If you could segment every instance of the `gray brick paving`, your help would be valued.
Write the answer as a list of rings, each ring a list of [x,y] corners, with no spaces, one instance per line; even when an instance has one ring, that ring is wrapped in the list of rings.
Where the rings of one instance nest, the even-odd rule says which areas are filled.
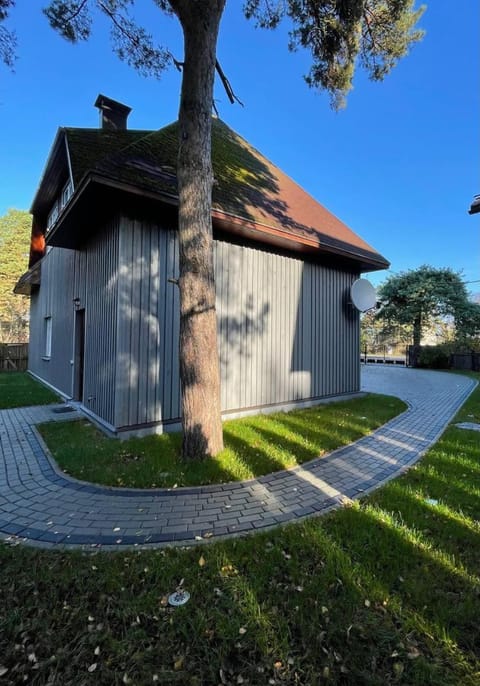
[[[79,482],[59,471],[34,425],[47,421],[64,421],[79,418],[80,413],[55,414],[52,406],[34,407],[0,411],[0,536],[13,543],[21,542],[42,547],[68,548],[93,546],[108,549],[136,546],[143,547],[173,544],[189,545],[198,541],[257,531],[308,516],[320,514],[361,496],[404,471],[419,458],[438,437],[476,385],[470,378],[446,373],[398,368],[367,367],[362,370],[362,390],[398,396],[408,403],[409,409],[368,437],[292,470],[279,472],[246,482],[191,488],[146,490],[107,488]]]

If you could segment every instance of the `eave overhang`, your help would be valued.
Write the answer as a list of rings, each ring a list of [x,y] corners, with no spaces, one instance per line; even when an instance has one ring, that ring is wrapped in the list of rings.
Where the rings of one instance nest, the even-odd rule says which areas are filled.
[[[37,262],[36,264],[20,277],[14,287],[13,292],[18,295],[23,295],[30,296],[34,291],[40,287],[41,277],[41,263]]]
[[[111,179],[93,171],[85,175],[69,202],[62,212],[56,224],[46,237],[48,245],[74,249],[78,249],[97,229],[103,216],[122,206],[121,199],[126,197],[142,199],[151,205],[162,203],[176,212],[179,197],[162,192],[157,193]],[[315,232],[307,236],[256,222],[213,208],[212,213],[212,229],[252,242],[271,246],[284,251],[311,255],[335,257],[354,264],[358,271],[365,272],[386,269],[391,265],[383,256]]]
[[[48,158],[30,209],[30,213],[38,218],[46,219],[47,215],[58,196],[58,190],[67,180],[70,175],[68,160],[67,143],[64,129],[60,128],[57,133]]]

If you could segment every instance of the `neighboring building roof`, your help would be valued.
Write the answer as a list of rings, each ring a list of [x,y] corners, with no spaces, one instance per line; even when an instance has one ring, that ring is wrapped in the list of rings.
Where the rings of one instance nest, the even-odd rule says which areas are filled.
[[[480,195],[475,195],[471,205],[469,209],[469,214],[475,214],[480,212]]]

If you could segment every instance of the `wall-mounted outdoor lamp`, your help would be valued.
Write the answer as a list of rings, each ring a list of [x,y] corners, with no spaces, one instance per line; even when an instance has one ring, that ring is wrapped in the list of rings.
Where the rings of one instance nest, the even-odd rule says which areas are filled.
[[[77,297],[73,299],[73,302],[75,310],[78,310],[80,307],[81,302],[79,297]]]

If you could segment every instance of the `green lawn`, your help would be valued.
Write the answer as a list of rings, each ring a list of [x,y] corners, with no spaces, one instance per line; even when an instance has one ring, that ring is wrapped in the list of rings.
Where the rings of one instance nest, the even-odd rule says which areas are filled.
[[[480,443],[478,433],[450,428],[415,468],[359,503],[326,516],[258,535],[185,549],[175,548],[147,552],[81,553],[48,552],[20,547],[0,546],[0,673],[1,684],[116,685],[178,684],[184,686],[251,685],[338,686],[477,686],[480,682]],[[166,597],[182,579],[192,598],[183,608],[166,607]],[[477,387],[457,419],[480,422],[480,391]]]
[[[179,486],[218,483],[246,479],[276,471],[302,463],[360,438],[383,424],[406,408],[404,403],[394,398],[372,394],[358,399],[321,405],[310,409],[252,417],[226,422],[224,428],[225,450],[215,458],[199,462],[182,462],[179,458],[181,439],[180,434],[167,434],[123,441],[108,438],[86,421],[43,424],[38,428],[59,465],[70,474],[83,480],[109,485],[134,487]]]
[[[0,409],[20,407],[36,405],[42,405],[61,402],[58,396],[43,385],[32,378],[29,374],[22,372],[6,372],[0,374]]]

